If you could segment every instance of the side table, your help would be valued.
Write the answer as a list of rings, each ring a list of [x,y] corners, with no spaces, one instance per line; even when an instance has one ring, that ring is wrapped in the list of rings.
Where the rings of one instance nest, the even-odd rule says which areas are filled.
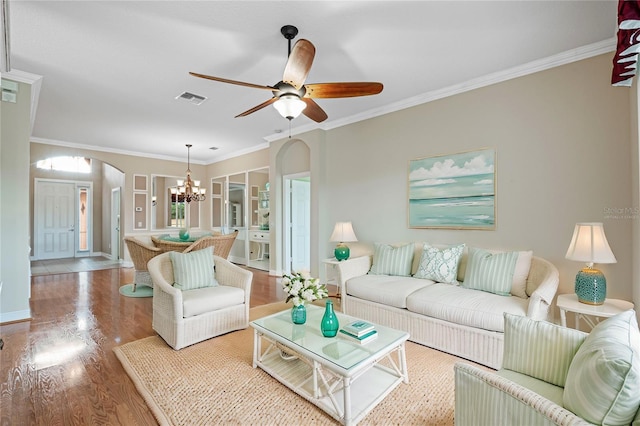
[[[599,322],[599,318],[608,318],[625,311],[634,308],[633,303],[627,301],[615,299],[606,299],[602,305],[591,305],[579,302],[576,294],[560,294],[557,298],[557,305],[560,310],[561,320],[561,325],[566,328],[566,311],[571,312],[575,314],[575,328],[579,330],[579,324],[581,318],[592,328]],[[595,320],[590,317],[595,317]]]
[[[341,298],[341,294],[340,281],[338,274],[337,267],[341,261],[339,261],[335,258],[327,258],[322,261],[325,267],[325,273],[327,284],[331,283],[336,285],[337,289],[337,293],[336,298]]]

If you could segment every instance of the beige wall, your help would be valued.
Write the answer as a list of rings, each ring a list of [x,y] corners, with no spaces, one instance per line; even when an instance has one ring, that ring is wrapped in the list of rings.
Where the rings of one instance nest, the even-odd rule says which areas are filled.
[[[630,90],[610,86],[611,54],[589,59],[464,93],[325,132],[323,140],[325,176],[312,173],[311,180],[324,182],[319,196],[325,198],[317,208],[320,251],[320,258],[331,257],[333,246],[328,241],[333,224],[341,220],[352,220],[357,237],[362,241],[373,242],[429,241],[436,243],[459,243],[490,248],[529,249],[554,263],[561,272],[560,293],[572,293],[575,274],[583,265],[564,258],[576,221],[603,221],[610,245],[619,263],[611,265],[599,265],[609,280],[608,296],[632,300],[632,226],[639,218],[618,218],[606,213],[612,209],[638,206],[632,198],[632,149],[630,134]],[[417,158],[475,150],[491,146],[497,151],[497,227],[494,231],[409,229],[407,222],[407,191],[408,161]],[[311,156],[323,154],[313,149],[317,134],[298,136],[312,146]],[[278,151],[287,141],[278,141],[271,148]],[[278,154],[274,152],[271,159],[273,165]],[[312,157],[311,168],[317,162]]]

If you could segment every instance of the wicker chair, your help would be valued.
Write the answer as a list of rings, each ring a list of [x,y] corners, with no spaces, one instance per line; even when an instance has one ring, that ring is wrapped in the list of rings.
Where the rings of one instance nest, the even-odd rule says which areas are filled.
[[[214,249],[214,254],[227,260],[234,242],[238,234],[237,230],[230,234],[223,234],[203,237],[199,239],[182,252],[185,253],[206,248],[212,246]]]
[[[156,247],[147,244],[133,237],[125,237],[124,240],[126,244],[134,266],[134,280],[132,292],[135,292],[138,284],[154,287],[147,266],[148,261],[154,257],[162,253],[162,250]]]
[[[164,253],[150,260],[148,267],[154,284],[152,327],[169,345],[176,350],[231,331],[248,328],[251,287],[253,273],[231,263],[225,259],[214,255],[215,277],[219,286],[184,291],[172,286],[174,281],[173,266],[169,253]]]

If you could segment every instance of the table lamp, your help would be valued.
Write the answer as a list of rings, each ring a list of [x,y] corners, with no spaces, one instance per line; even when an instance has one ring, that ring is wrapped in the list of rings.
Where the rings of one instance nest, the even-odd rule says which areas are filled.
[[[337,222],[330,238],[330,242],[339,242],[334,251],[335,258],[339,261],[345,260],[349,258],[350,252],[350,248],[343,243],[348,242],[356,242],[357,240],[351,222]]]
[[[607,241],[604,231],[602,223],[577,223],[574,230],[573,237],[565,257],[570,260],[586,262],[587,266],[577,273],[575,281],[575,292],[580,302],[592,305],[599,305],[603,304],[606,297],[606,280],[604,274],[599,270],[593,267],[594,263],[617,263],[616,259]]]

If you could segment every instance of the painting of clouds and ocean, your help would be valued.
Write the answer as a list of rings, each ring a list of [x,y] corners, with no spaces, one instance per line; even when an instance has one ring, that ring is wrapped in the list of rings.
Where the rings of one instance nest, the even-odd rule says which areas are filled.
[[[484,150],[411,160],[409,166],[409,228],[448,228],[495,229],[495,149]]]

